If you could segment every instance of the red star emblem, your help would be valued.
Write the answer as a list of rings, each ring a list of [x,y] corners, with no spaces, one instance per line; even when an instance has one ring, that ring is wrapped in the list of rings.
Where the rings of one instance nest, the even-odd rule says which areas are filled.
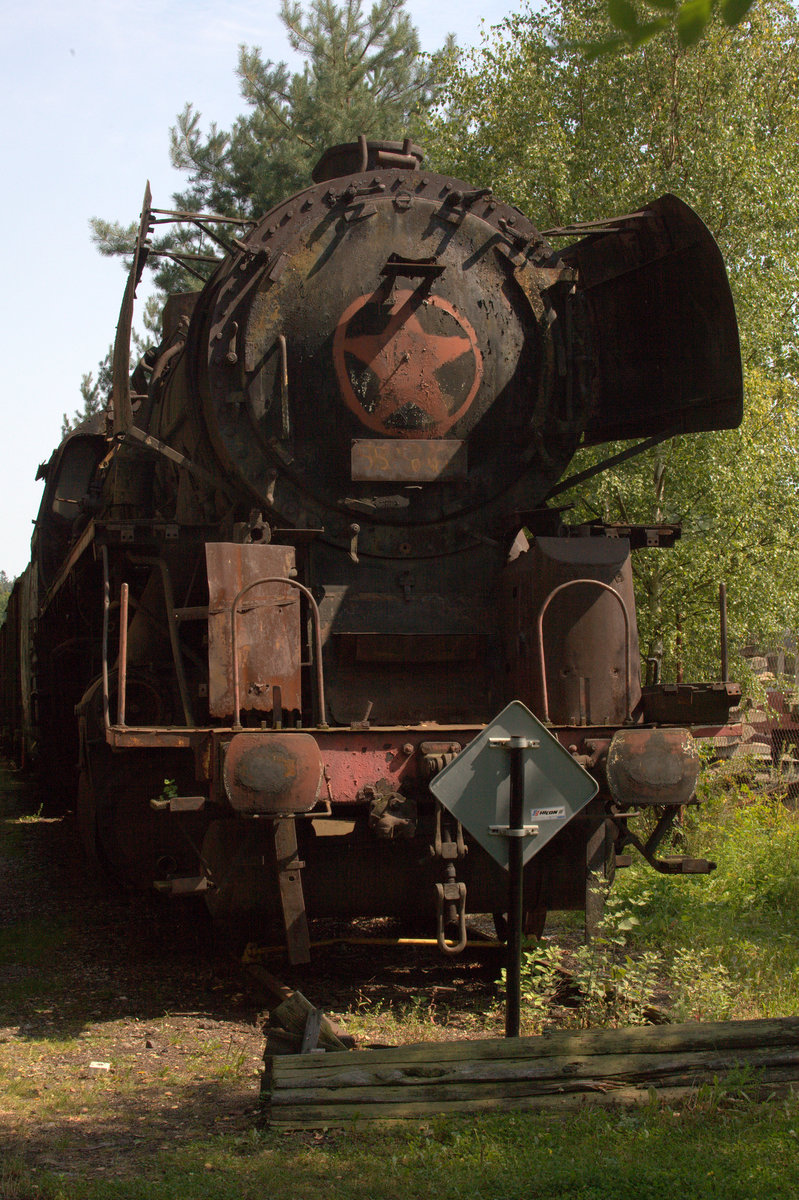
[[[346,404],[367,427],[385,435],[397,437],[441,437],[470,407],[482,378],[482,358],[473,328],[448,301],[436,296],[419,297],[418,293],[403,291],[395,293],[394,303],[389,311],[372,294],[361,297],[346,309],[335,333],[333,353],[337,376]]]

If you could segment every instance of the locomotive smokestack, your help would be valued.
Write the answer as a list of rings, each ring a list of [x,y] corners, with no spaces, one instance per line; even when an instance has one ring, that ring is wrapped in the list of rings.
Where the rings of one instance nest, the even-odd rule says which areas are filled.
[[[319,183],[353,174],[374,170],[397,169],[418,170],[425,153],[408,138],[401,142],[387,141],[368,141],[365,135],[360,135],[357,142],[337,145],[326,150],[312,172],[313,183]]]

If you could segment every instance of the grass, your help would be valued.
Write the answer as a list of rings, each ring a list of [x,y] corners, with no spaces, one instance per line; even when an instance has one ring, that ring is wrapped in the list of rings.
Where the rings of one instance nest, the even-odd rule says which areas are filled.
[[[636,1113],[583,1110],[564,1119],[536,1114],[512,1114],[431,1121],[395,1129],[286,1135],[257,1130],[154,1150],[135,1177],[107,1170],[101,1146],[84,1172],[70,1178],[41,1173],[34,1178],[20,1160],[6,1162],[0,1170],[0,1196],[5,1200],[157,1200],[188,1197],[192,1200],[255,1200],[289,1191],[299,1200],[413,1200],[435,1196],[445,1200],[551,1200],[661,1200],[665,1196],[684,1194],[695,1200],[749,1200],[757,1194],[777,1200],[799,1196],[798,1149],[799,1108],[795,1102],[772,1102],[765,1118],[718,1087],[701,1093],[691,1105],[675,1111],[655,1104]]]
[[[709,857],[717,862],[717,869],[708,877],[673,878],[656,875],[637,866],[622,874],[617,891],[621,901],[634,906],[636,924],[631,941],[638,951],[648,949],[661,955],[672,979],[672,992],[677,1016],[686,1019],[737,1019],[793,1015],[799,1012],[799,813],[776,798],[759,797],[744,788],[731,793],[722,787],[708,793],[704,807],[692,810],[677,838],[676,851]]]
[[[15,965],[37,966],[50,957],[55,949],[62,946],[67,932],[65,922],[50,919],[46,920],[23,920],[15,925],[0,929],[0,968]]]
[[[260,1200],[289,1193],[297,1200],[410,1200],[431,1196],[447,1200],[657,1200],[681,1193],[692,1200],[799,1199],[799,1098],[752,1102],[742,1079],[719,1080],[676,1108],[656,1100],[636,1111],[590,1110],[560,1115],[525,1113],[443,1118],[386,1128],[287,1134],[258,1128],[254,1048],[205,1016],[200,1028],[178,1013],[148,1014],[119,1032],[113,987],[104,1000],[103,980],[94,981],[92,1002],[103,1015],[74,1027],[50,1028],[51,1003],[31,975],[8,986],[23,986],[33,1029],[0,1048],[0,1200]],[[567,921],[569,968],[582,989],[583,1006],[558,1010],[559,1023],[628,1022],[637,1018],[655,983],[664,988],[676,1017],[706,1020],[795,1014],[799,992],[799,817],[782,804],[713,783],[703,809],[691,813],[679,832],[675,851],[714,858],[720,865],[710,878],[665,878],[637,866],[621,873],[601,940],[578,955],[576,932]],[[403,1042],[452,1038],[453,1034],[477,1037],[501,1033],[502,1009],[499,1001],[487,1012],[448,1009],[449,986],[392,1005],[356,999],[343,1024],[364,1039]],[[69,942],[69,923],[56,917],[21,919],[0,934],[0,965],[59,971],[59,949]],[[530,978],[524,1013],[528,1031],[550,1022],[562,951],[554,940],[533,956],[543,966],[536,981]],[[16,1137],[33,1115],[44,1152],[36,1168]],[[203,1106],[221,1115],[198,1130],[197,1111]],[[223,1106],[236,1088],[244,1099],[234,1116]],[[89,1070],[90,1059],[112,1060],[110,1073]],[[16,852],[19,824],[6,823],[0,841],[10,835]],[[143,1041],[151,1028],[156,1046],[148,1050]]]

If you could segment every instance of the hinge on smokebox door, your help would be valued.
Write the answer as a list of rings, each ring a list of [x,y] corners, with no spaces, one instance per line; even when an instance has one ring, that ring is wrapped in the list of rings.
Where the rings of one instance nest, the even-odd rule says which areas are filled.
[[[468,849],[464,842],[462,825],[445,811],[441,804],[436,803],[435,843],[430,848],[432,854],[445,864],[445,881],[435,884],[437,899],[437,940],[439,948],[443,953],[451,956],[461,953],[465,948],[467,939],[466,926],[466,884],[456,880],[455,860],[465,857]],[[448,941],[446,936],[447,926],[456,926],[456,940]]]

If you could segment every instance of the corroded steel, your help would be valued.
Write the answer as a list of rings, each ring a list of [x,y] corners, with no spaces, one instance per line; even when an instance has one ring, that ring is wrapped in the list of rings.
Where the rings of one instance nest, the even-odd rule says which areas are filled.
[[[698,748],[691,734],[685,729],[656,729],[627,729],[618,731],[613,737],[607,756],[606,771],[611,794],[617,803],[626,806],[679,806],[688,803],[693,795],[701,763]]]
[[[233,808],[240,813],[287,814],[311,811],[320,799],[323,767],[318,743],[310,734],[295,732],[284,733],[277,731],[258,732],[238,733],[220,748],[223,757],[222,780],[226,796]]]
[[[538,537],[504,569],[501,585],[501,600],[505,640],[505,659],[509,674],[507,699],[520,698],[532,711],[559,726],[620,725],[630,720],[640,700],[641,691],[638,676],[638,645],[629,543],[625,537]]]
[[[467,459],[465,443],[457,439],[433,439],[425,440],[416,438],[412,440],[360,439],[353,440],[351,457],[352,469],[352,480],[356,482],[385,481],[420,483],[467,478]]]
[[[0,646],[13,724],[50,753],[51,779],[81,755],[83,837],[136,884],[169,883],[170,894],[202,886],[216,912],[265,907],[282,916],[294,957],[305,954],[305,900],[310,914],[427,916],[464,917],[462,886],[474,911],[501,911],[507,901],[504,874],[472,840],[437,838],[430,781],[512,699],[548,718],[557,741],[601,784],[602,795],[552,837],[523,879],[523,905],[529,927],[549,907],[596,907],[584,880],[595,867],[611,878],[629,804],[677,805],[691,798],[695,756],[686,728],[726,717],[734,684],[641,687],[630,552],[673,543],[676,527],[567,525],[565,512],[549,504],[579,443],[641,436],[636,452],[673,432],[731,426],[741,415],[740,359],[730,291],[715,243],[694,213],[670,196],[622,218],[553,231],[554,246],[525,216],[484,189],[421,168],[422,153],[408,141],[374,144],[365,137],[327,153],[310,186],[230,237],[204,217],[145,208],[114,353],[115,409],[71,433],[43,468],[45,487],[27,580],[35,611],[22,611],[24,588],[15,588]],[[125,380],[132,288],[147,253],[151,219],[193,220],[224,255],[201,290],[167,305],[161,342]],[[697,870],[696,863],[662,864],[650,838],[638,848],[659,871]],[[458,878],[439,870],[455,846]],[[597,473],[633,449],[589,468]]]
[[[234,716],[234,668],[239,676],[242,708],[270,713],[274,711],[275,688],[280,688],[280,708],[289,712],[301,710],[300,669],[300,602],[298,594],[287,584],[277,583],[262,584],[251,593],[238,618],[239,652],[235,666],[232,659],[231,614],[236,596],[249,584],[265,576],[289,576],[294,568],[294,550],[289,547],[266,545],[240,545],[218,542],[205,545],[209,593],[208,638],[209,679],[209,708],[214,717]]]
[[[447,300],[419,292],[395,291],[390,309],[372,292],[356,299],[342,314],[333,342],[333,356],[338,382],[346,404],[365,425],[379,433],[399,437],[442,437],[467,411],[475,397],[482,378],[483,361],[473,326]],[[442,371],[451,363],[450,373]]]

